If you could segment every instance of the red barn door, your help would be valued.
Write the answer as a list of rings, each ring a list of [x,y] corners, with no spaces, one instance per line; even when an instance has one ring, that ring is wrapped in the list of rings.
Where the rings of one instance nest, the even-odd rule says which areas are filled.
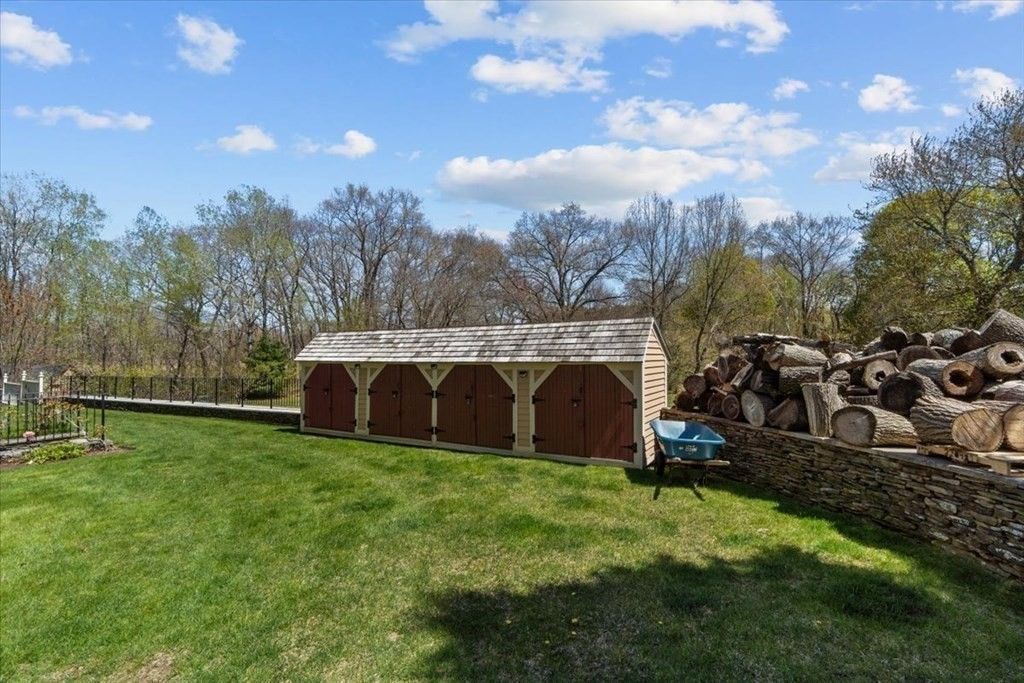
[[[537,390],[533,397],[535,416],[535,448],[537,452],[585,457],[584,422],[584,411],[582,403],[584,394],[584,369],[582,365],[558,365],[548,376]]]
[[[331,369],[329,365],[323,364],[317,364],[310,373],[304,385],[304,425],[311,428],[331,429]]]
[[[339,431],[354,432],[356,423],[355,416],[356,386],[348,372],[342,364],[333,364],[331,368],[331,429]]]
[[[429,441],[432,433],[432,392],[430,384],[419,368],[414,365],[401,365],[400,417],[400,430],[399,435],[406,438]]]
[[[514,399],[513,391],[492,366],[478,364],[475,368],[475,407],[476,445],[489,448],[504,449],[511,449],[514,441],[513,413]]]
[[[448,372],[438,387],[437,410],[437,438],[441,442],[476,445],[476,421],[474,417],[475,379],[475,366],[457,365]]]
[[[589,457],[632,461],[634,457],[634,398],[631,391],[604,365],[587,365],[585,369],[584,385],[585,389],[584,404],[585,438],[586,453]]]
[[[534,394],[535,435],[535,450],[540,453],[632,461],[634,455],[634,409],[632,392],[604,365],[562,365],[555,368]]]
[[[369,408],[368,425],[370,434],[385,436],[401,436],[401,381],[402,377],[401,366],[397,365],[389,365],[382,368],[372,382],[369,391]]]

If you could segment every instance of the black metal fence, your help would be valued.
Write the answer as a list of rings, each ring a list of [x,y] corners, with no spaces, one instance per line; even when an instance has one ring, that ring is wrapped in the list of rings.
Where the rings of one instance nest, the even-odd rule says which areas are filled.
[[[298,379],[294,377],[279,379],[268,377],[132,377],[103,375],[99,376],[76,376],[54,380],[57,384],[48,388],[51,396],[59,392],[68,397],[105,397],[109,399],[126,399],[138,401],[157,401],[239,406],[255,406],[286,409],[299,407],[301,387]]]
[[[41,442],[80,437],[104,438],[105,434],[105,411],[102,405],[88,406],[72,402],[61,396],[43,396],[36,399],[0,404],[0,445],[9,447],[26,443]]]

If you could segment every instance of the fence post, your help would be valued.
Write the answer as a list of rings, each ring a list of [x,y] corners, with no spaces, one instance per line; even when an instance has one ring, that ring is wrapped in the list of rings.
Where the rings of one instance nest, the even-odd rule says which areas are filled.
[[[153,400],[154,378],[152,375],[149,380],[149,400],[151,401]]]
[[[274,396],[273,377],[271,375],[269,378],[269,395],[270,397],[269,402],[269,406],[272,410],[274,406],[273,402]]]
[[[214,378],[214,404],[219,406],[219,378]]]
[[[195,404],[195,378],[194,375],[191,379],[191,403]]]
[[[244,375],[241,379],[240,407],[244,407],[245,403],[245,398],[246,394],[245,389],[245,380]]]
[[[115,376],[114,379],[114,383],[113,396],[116,398],[118,395],[118,386],[119,376]]]
[[[130,399],[134,400],[136,396],[136,378],[131,376]]]
[[[106,397],[106,382],[105,378],[101,382],[101,402],[100,406],[101,414],[100,438],[105,440],[105,419]]]

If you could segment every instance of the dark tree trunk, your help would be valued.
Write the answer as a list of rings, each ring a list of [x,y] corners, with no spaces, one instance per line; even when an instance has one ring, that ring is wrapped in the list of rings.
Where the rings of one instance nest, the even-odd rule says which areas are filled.
[[[1003,309],[999,309],[979,328],[979,333],[984,344],[992,344],[997,342],[1006,341],[1024,345],[1024,319]]]
[[[780,403],[768,414],[767,419],[769,426],[788,431],[804,431],[807,426],[806,408],[802,397],[793,396],[786,399]]]
[[[1002,415],[996,410],[946,398],[925,396],[919,399],[911,411],[910,419],[915,428],[922,443],[935,444],[954,444],[970,451],[989,452],[997,449],[1003,441]]]
[[[1024,373],[1024,346],[1011,342],[999,342],[962,354],[957,360],[967,362],[978,367],[986,376],[997,379],[1007,379]]]
[[[832,419],[832,429],[836,437],[849,444],[866,447],[887,446],[912,446],[916,444],[917,438],[914,427],[907,418],[892,412],[866,405],[850,405],[835,412]]]
[[[775,400],[769,396],[749,390],[743,392],[740,399],[742,412],[747,422],[754,426],[761,427],[765,425],[767,421],[767,415],[775,408],[776,404]]]
[[[920,397],[925,395],[942,396],[941,390],[931,379],[915,372],[900,372],[886,378],[878,388],[879,405],[883,408],[907,416],[913,406]]]
[[[837,385],[829,383],[810,383],[802,385],[802,395],[806,407],[808,423],[808,430],[811,435],[821,437],[832,437],[831,419],[834,412],[845,406],[845,401],[840,397]]]

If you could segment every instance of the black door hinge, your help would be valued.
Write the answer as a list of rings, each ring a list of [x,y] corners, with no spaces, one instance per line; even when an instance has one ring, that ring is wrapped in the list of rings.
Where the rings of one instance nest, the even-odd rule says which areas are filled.
[[[516,434],[512,434],[504,437],[504,439],[509,440],[515,442],[516,436]]]
[[[540,402],[542,402],[546,399],[541,398],[536,395],[532,395],[531,400],[532,404],[536,404]]]
[[[629,405],[634,409],[638,407],[638,399],[634,398],[630,400],[621,402],[625,405]]]
[[[536,443],[542,441],[546,440],[545,439],[534,434],[533,436],[532,434],[532,443]]]
[[[623,447],[629,449],[631,452],[636,453],[638,449],[638,446],[636,442],[633,442],[633,443],[629,445]]]
[[[513,395],[508,395],[504,397],[507,400],[512,401],[514,402],[516,397],[515,397],[514,393]]]

